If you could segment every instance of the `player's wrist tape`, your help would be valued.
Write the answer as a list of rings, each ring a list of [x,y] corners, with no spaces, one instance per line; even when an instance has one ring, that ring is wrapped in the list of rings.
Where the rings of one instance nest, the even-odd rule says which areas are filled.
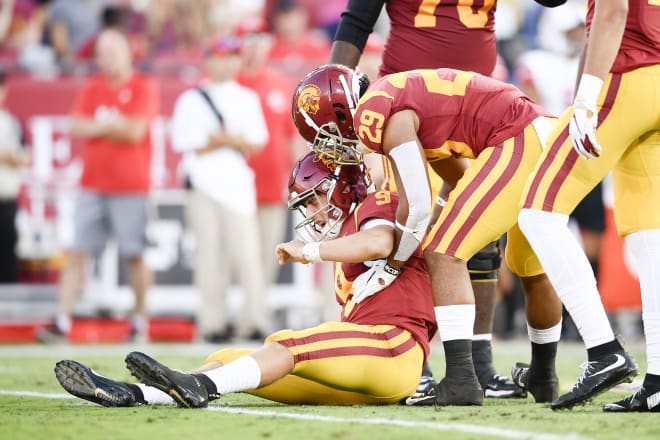
[[[312,243],[307,243],[303,245],[302,252],[303,256],[306,261],[314,263],[321,262],[323,261],[320,255],[320,248],[321,242],[310,242]]]
[[[401,273],[402,269],[403,268],[397,268],[390,265],[388,264],[390,263],[386,263],[383,267],[383,270],[389,274],[396,277],[397,276]]]
[[[447,203],[445,199],[439,195],[438,195],[436,199],[435,204],[439,206],[439,207],[443,207],[446,206],[446,202]]]
[[[575,97],[576,100],[581,99],[596,104],[601,89],[603,85],[603,80],[593,75],[584,73],[581,77]]]

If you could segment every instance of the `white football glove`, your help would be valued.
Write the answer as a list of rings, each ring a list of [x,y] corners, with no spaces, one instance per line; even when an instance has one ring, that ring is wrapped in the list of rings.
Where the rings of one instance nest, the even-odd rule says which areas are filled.
[[[379,260],[372,267],[360,275],[354,280],[352,285],[353,289],[353,300],[358,303],[382,290],[391,284],[396,278],[400,274],[401,270],[393,267],[388,264],[386,260]]]
[[[581,78],[577,93],[573,104],[574,110],[569,125],[569,133],[572,139],[573,147],[580,156],[585,159],[594,159],[599,157],[603,149],[597,141],[596,132],[598,121],[598,112],[596,103],[603,81],[599,78],[595,76],[587,74],[583,74]]]

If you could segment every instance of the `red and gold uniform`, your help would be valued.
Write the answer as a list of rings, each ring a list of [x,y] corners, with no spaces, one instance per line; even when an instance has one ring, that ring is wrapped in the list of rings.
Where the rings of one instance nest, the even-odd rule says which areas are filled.
[[[495,0],[398,0],[386,2],[386,9],[390,22],[390,31],[383,55],[383,60],[380,70],[380,76],[414,69],[448,67],[463,70],[473,71],[489,76],[494,71],[496,63],[496,45],[494,27]]]
[[[389,287],[357,304],[352,299],[352,281],[369,268],[363,263],[335,263],[336,299],[342,307],[341,322],[327,322],[313,328],[298,331],[282,330],[268,337],[265,342],[276,342],[288,348],[294,356],[295,365],[292,373],[270,385],[250,392],[255,395],[282,403],[301,404],[391,404],[411,395],[416,388],[423,363],[429,351],[429,341],[437,330],[433,308],[430,279],[419,248],[406,264],[401,274]],[[369,195],[343,224],[340,236],[348,236],[356,232],[369,220],[384,220],[393,224],[398,200],[396,193],[381,191]],[[225,349],[212,354],[206,362],[217,360],[225,364],[252,351],[248,349]]]
[[[361,99],[354,117],[355,130],[366,149],[382,154],[382,134],[389,117],[402,110],[414,110],[420,120],[417,134],[429,163],[451,157],[473,158],[472,163],[451,194],[445,208],[424,242],[425,247],[434,251],[467,260],[486,245],[511,229],[508,246],[513,252],[509,263],[513,271],[522,276],[529,276],[543,273],[542,268],[516,225],[519,200],[527,177],[541,154],[542,147],[532,121],[549,114],[513,86],[475,73],[448,69],[413,71],[390,75],[376,81]]]
[[[597,160],[582,160],[574,150],[568,131],[572,108],[563,113],[548,141],[548,146],[529,181],[522,201],[523,207],[565,214],[569,214],[584,196],[611,171],[613,176],[615,221],[620,235],[626,235],[639,231],[660,228],[660,165],[660,2],[646,0],[630,0],[628,18],[620,49],[610,73],[604,84],[597,102],[599,122],[596,134],[603,151]],[[589,0],[587,23],[589,27],[594,13],[593,0]]]

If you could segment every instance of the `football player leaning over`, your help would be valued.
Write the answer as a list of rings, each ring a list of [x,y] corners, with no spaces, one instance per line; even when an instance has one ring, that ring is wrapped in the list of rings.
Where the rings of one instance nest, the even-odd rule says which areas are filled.
[[[228,393],[245,392],[274,401],[289,404],[349,405],[360,404],[396,404],[415,392],[423,364],[429,352],[429,341],[437,330],[433,309],[430,280],[419,248],[410,256],[397,279],[381,292],[357,304],[353,298],[352,281],[376,262],[388,256],[393,250],[395,212],[398,202],[396,194],[383,191],[368,193],[370,182],[362,164],[336,166],[333,162],[310,152],[296,164],[289,180],[289,209],[301,211],[302,220],[295,228],[304,240],[294,240],[277,246],[276,252],[280,265],[288,262],[311,263],[321,261],[335,261],[336,298],[342,307],[340,320],[301,330],[283,330],[270,335],[260,349],[226,348],[211,354],[202,367],[187,374],[169,368],[143,353],[133,352],[126,356],[126,366],[141,383],[122,383],[99,375],[79,362],[64,359],[56,364],[55,374],[62,386],[73,395],[104,406],[128,406],[158,404],[177,404],[183,407],[206,407],[209,401]]]
[[[409,258],[418,252],[421,243],[431,279],[435,312],[446,360],[446,373],[433,394],[424,399],[428,404],[481,404],[483,393],[475,374],[471,354],[475,302],[466,262],[488,243],[507,232],[506,261],[511,270],[520,276],[526,295],[527,322],[532,354],[529,368],[517,369],[513,379],[533,395],[537,402],[551,402],[559,396],[555,360],[561,328],[561,303],[540,264],[517,224],[521,197],[528,177],[544,149],[536,128],[547,124],[548,113],[513,86],[473,72],[440,68],[396,73],[379,78],[364,91],[359,73],[340,65],[325,65],[314,70],[301,83],[296,91],[298,106],[293,113],[299,131],[311,143],[312,149],[332,157],[337,163],[347,163],[362,152],[385,155],[392,164],[399,196],[396,212],[394,245],[390,254],[371,268],[369,277],[361,277],[353,283],[353,297],[357,302],[371,300],[405,273]],[[432,203],[426,164],[447,182],[455,182],[446,199],[438,198],[436,203],[439,214],[431,219],[429,213]],[[473,159],[467,169],[464,159]],[[608,383],[599,393],[616,384]]]

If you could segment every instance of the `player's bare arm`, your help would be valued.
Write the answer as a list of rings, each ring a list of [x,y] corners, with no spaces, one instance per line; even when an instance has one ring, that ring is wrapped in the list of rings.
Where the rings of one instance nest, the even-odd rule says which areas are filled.
[[[358,63],[369,36],[373,31],[374,26],[382,9],[384,4],[384,0],[349,0],[336,33],[330,56],[330,63],[342,64],[352,68],[356,67]]]
[[[590,32],[589,41],[586,51],[583,73],[593,75],[601,79],[606,77],[614,61],[619,49],[625,28],[626,21],[628,13],[628,4],[627,0],[609,0],[607,1],[596,1],[594,15]]]
[[[361,262],[385,258],[390,254],[394,242],[393,227],[388,225],[379,225],[368,229],[359,231],[349,236],[331,240],[324,240],[320,242],[319,254],[323,261],[344,262]],[[288,261],[302,263],[310,263],[303,254],[304,242],[297,239],[277,245],[276,252],[279,264],[283,265]]]

